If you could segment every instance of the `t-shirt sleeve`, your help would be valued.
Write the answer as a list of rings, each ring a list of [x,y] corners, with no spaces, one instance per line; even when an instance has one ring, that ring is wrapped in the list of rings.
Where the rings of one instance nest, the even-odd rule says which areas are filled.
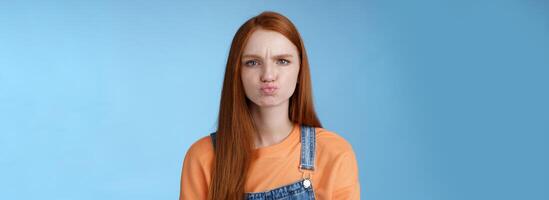
[[[199,200],[207,198],[208,191],[207,172],[206,163],[201,158],[200,153],[201,149],[195,144],[190,147],[185,156],[181,174],[180,193],[180,200]]]
[[[357,164],[356,157],[353,151],[350,151],[345,153],[342,157],[340,164],[337,170],[336,181],[336,188],[334,188],[333,198],[331,199],[338,200],[360,200],[360,185],[358,175],[358,169]]]

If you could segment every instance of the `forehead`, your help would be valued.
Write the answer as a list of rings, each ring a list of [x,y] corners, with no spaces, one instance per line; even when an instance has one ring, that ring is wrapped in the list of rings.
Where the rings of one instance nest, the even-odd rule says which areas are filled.
[[[283,35],[275,31],[259,29],[254,31],[248,40],[246,45],[244,49],[244,53],[247,54],[265,55],[266,53],[275,54],[298,54],[297,48],[290,40]]]

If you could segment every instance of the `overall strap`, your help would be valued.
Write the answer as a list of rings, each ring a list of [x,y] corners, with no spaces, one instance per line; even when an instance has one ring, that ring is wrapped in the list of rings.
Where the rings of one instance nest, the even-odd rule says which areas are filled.
[[[216,132],[212,132],[214,133],[210,133],[210,135],[214,149],[215,151],[216,141]]]
[[[300,169],[303,170],[309,170],[314,171],[315,151],[316,139],[315,128],[306,125],[302,125],[301,128],[301,152]]]
[[[300,167],[300,169],[305,170],[309,170],[314,171],[315,151],[316,139],[315,128],[306,125],[302,125],[301,128],[300,140],[301,144]],[[215,150],[216,142],[216,132],[214,132],[210,134],[210,136]]]

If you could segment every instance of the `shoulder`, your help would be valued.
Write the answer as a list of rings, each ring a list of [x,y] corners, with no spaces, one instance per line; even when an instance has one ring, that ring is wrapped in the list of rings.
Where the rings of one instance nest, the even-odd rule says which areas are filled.
[[[324,170],[325,175],[329,177],[335,177],[333,180],[334,192],[340,194],[344,194],[356,196],[359,195],[358,165],[355,153],[350,143],[340,135],[332,131],[327,130],[323,128],[316,128],[317,147],[317,164],[319,168]]]
[[[214,154],[213,143],[211,137],[208,135],[199,139],[192,144],[187,151],[185,158],[185,160],[191,160],[195,162],[197,161],[202,163],[210,161],[212,157],[213,158]]]
[[[186,153],[181,174],[180,188],[180,199],[205,199],[209,190],[207,190],[211,177],[211,165],[212,167],[214,153],[210,136],[204,136],[191,144]]]
[[[346,156],[351,155],[355,155],[351,144],[344,138],[337,133],[323,128],[316,127],[316,142],[319,153],[326,155],[327,154],[331,155],[334,157]]]

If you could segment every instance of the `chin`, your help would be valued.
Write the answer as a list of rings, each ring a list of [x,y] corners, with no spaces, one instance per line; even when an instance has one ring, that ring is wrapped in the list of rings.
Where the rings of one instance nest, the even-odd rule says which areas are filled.
[[[276,99],[272,99],[271,98],[267,99],[261,99],[255,104],[258,105],[260,107],[272,107],[280,105],[282,102]]]
[[[274,107],[280,105],[279,103],[269,102],[263,102],[257,105],[260,107]]]

